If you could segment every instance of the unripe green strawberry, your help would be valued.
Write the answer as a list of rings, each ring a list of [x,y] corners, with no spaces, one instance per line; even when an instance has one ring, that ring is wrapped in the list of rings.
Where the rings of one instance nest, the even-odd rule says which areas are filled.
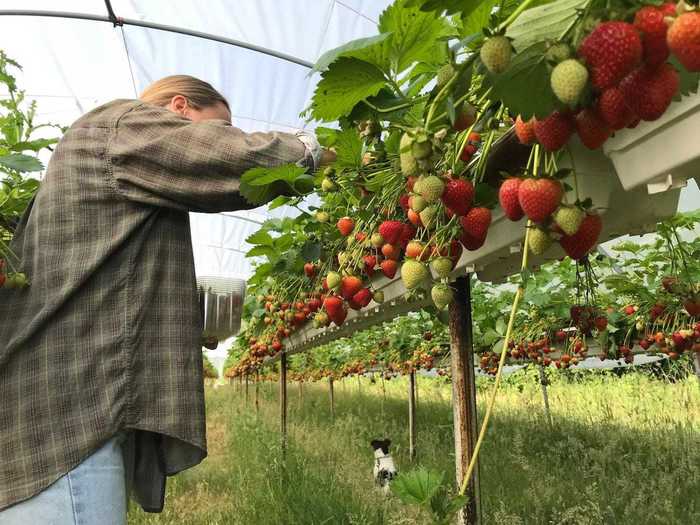
[[[453,268],[453,264],[452,260],[448,257],[439,257],[431,261],[430,265],[434,272],[441,278],[445,278],[449,276]]]
[[[412,153],[413,138],[408,133],[404,133],[401,138],[400,143],[400,163],[402,174],[406,177],[417,176],[419,172],[416,160]]]
[[[549,248],[552,242],[552,239],[548,233],[541,228],[535,227],[530,230],[528,237],[528,248],[536,255],[541,255]]]
[[[430,229],[434,226],[437,214],[437,206],[428,206],[422,210],[419,214],[420,220],[422,224],[425,228]]]
[[[317,211],[316,214],[316,218],[319,222],[323,223],[327,223],[329,221],[330,217],[328,213],[324,211]]]
[[[417,287],[429,276],[429,272],[424,264],[414,259],[411,259],[404,262],[401,268],[401,278],[407,290],[411,290]]]
[[[553,216],[555,224],[557,224],[565,234],[570,236],[575,234],[578,230],[585,216],[584,211],[577,207],[573,206],[562,206],[556,210]]]
[[[420,180],[419,178],[420,184],[419,191],[420,195],[424,198],[427,203],[433,203],[440,199],[444,191],[445,185],[442,179],[434,175],[431,175]],[[415,184],[414,186],[414,192],[415,190]]]
[[[377,303],[382,303],[384,300],[384,292],[380,290],[379,291],[375,291],[373,294],[373,300]]]
[[[411,147],[411,152],[414,158],[418,160],[422,160],[428,158],[432,153],[432,146],[430,141],[425,135],[413,140]]]
[[[558,64],[553,70],[550,79],[551,86],[553,91],[559,100],[565,104],[574,105],[578,102],[588,80],[588,72],[585,66],[575,59],[568,59]]]
[[[330,290],[335,288],[340,284],[341,280],[341,275],[338,273],[333,271],[328,273],[326,278],[326,282]]]
[[[385,242],[382,236],[378,233],[374,233],[370,238],[370,242],[373,247],[377,248],[381,248]]]
[[[504,36],[494,36],[487,39],[482,46],[480,53],[481,60],[488,70],[494,74],[499,74],[505,71],[510,64],[512,52],[512,47],[510,41]]]
[[[421,195],[413,195],[410,197],[409,206],[414,212],[419,213],[424,210],[428,203]]]
[[[451,80],[451,79],[455,74],[455,69],[452,64],[448,63],[443,66],[438,70],[437,77],[437,88],[440,89]]]
[[[562,62],[571,57],[571,49],[567,44],[563,43],[556,43],[551,46],[547,50],[545,55],[547,60],[551,62],[558,63]]]
[[[326,177],[322,180],[321,187],[324,192],[332,192],[336,191],[337,187],[335,183],[330,179]]]
[[[451,303],[454,298],[454,295],[452,290],[448,285],[440,283],[432,287],[431,293],[431,297],[436,307],[440,310],[444,310]]]

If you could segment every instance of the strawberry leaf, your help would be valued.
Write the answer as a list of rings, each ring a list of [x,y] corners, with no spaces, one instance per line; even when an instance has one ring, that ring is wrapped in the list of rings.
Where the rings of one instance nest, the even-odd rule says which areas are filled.
[[[520,52],[539,42],[543,42],[548,40],[555,41],[568,32],[578,19],[580,10],[585,8],[591,0],[559,0],[557,1],[529,9],[523,12],[508,28],[506,35],[513,40],[513,44],[516,50]]]
[[[508,69],[500,75],[488,75],[495,93],[514,114],[520,114],[525,121],[534,116],[541,118],[551,113],[559,104],[551,88],[549,67],[546,62],[545,54],[546,44],[538,43],[515,55]]]
[[[312,114],[315,119],[326,121],[332,121],[350,113],[357,103],[369,97],[377,94],[386,84],[386,80],[382,71],[372,64],[355,58],[342,57],[331,64],[327,71],[322,74],[322,78],[316,88],[312,103]]]
[[[308,182],[305,178],[311,177],[305,174],[305,168],[290,164],[271,168],[253,168],[245,172],[241,178],[240,187],[240,194],[252,204],[265,204],[279,195],[299,194],[301,189],[307,189],[311,191],[312,187],[308,188]],[[300,187],[296,187],[299,180]]]

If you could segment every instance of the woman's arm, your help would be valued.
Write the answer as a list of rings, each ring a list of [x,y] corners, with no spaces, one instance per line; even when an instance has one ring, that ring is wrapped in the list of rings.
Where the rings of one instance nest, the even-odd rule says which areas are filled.
[[[254,208],[239,193],[240,176],[252,167],[272,167],[284,164],[302,162],[309,166],[313,164],[303,143],[293,134],[273,132],[269,133],[245,133],[222,120],[192,122],[165,109],[149,105],[139,105],[121,117],[117,125],[116,132],[108,148],[108,164],[118,192],[127,199],[150,205],[192,211],[218,212]]]

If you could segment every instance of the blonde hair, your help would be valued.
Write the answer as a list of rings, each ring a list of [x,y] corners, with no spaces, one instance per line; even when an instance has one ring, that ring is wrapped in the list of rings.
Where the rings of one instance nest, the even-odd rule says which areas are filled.
[[[204,107],[210,107],[220,102],[230,109],[227,100],[210,84],[197,78],[187,75],[172,75],[161,79],[153,83],[142,92],[139,98],[144,102],[162,107],[168,105],[174,96],[180,95],[186,98],[190,106],[195,109],[200,109]]]

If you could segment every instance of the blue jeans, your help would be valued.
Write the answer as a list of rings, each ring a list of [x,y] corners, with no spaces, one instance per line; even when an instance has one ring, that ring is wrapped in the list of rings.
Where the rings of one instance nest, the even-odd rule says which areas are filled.
[[[118,434],[76,467],[40,493],[29,499],[12,506],[0,512],[0,525],[125,525],[127,512],[127,492],[124,459],[121,445],[125,438],[123,434]]]

